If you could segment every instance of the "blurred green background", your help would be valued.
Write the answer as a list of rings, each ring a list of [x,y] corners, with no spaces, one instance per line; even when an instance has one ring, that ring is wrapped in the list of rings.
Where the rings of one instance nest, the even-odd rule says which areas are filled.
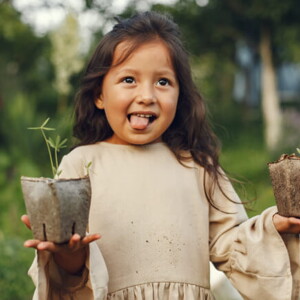
[[[76,6],[69,1],[1,1],[0,3],[0,224],[0,284],[1,300],[26,300],[32,298],[33,286],[26,274],[34,254],[32,250],[23,248],[23,242],[32,235],[20,222],[20,217],[25,211],[20,185],[20,176],[51,176],[45,145],[38,132],[27,131],[27,127],[40,125],[47,117],[51,118],[49,126],[56,127],[60,135],[68,138],[68,146],[72,146],[72,117],[73,101],[85,63],[101,36],[114,24],[113,17],[118,14],[123,17],[130,16],[134,11],[149,9],[170,13],[181,27],[183,39],[190,54],[195,80],[208,105],[211,122],[222,143],[221,164],[231,176],[245,182],[236,186],[242,199],[249,202],[249,217],[274,204],[273,194],[268,172],[267,163],[276,159],[283,153],[293,153],[300,144],[299,92],[300,88],[300,7],[296,0],[275,1],[243,0],[191,0],[147,1],[127,1],[83,0]]]

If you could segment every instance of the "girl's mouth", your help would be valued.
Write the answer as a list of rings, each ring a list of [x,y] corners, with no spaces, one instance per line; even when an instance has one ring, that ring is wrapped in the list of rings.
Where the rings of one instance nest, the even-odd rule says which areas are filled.
[[[130,124],[133,129],[142,130],[147,128],[149,124],[150,124],[158,117],[154,114],[150,113],[133,113],[128,115],[128,119],[130,123]]]

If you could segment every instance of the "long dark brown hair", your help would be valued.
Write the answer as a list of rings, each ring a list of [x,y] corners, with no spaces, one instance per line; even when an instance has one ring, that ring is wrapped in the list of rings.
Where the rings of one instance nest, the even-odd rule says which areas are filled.
[[[205,104],[193,81],[188,56],[180,37],[180,32],[177,26],[170,17],[154,12],[146,12],[137,14],[129,19],[121,20],[101,40],[89,62],[82,81],[81,87],[76,98],[75,115],[74,136],[79,139],[79,145],[86,145],[105,140],[114,134],[106,118],[104,111],[97,109],[94,103],[101,93],[101,89],[103,78],[112,66],[113,56],[117,45],[125,41],[130,41],[130,46],[122,56],[123,62],[133,51],[146,42],[156,39],[163,41],[168,48],[179,84],[179,96],[176,114],[172,124],[163,134],[162,139],[173,152],[179,161],[184,164],[187,158],[185,153],[190,153],[192,159],[198,164],[202,166],[212,179],[213,183],[220,186],[219,181],[221,175],[219,163],[219,150],[218,141],[208,122]],[[211,204],[213,187],[204,185],[206,194]]]

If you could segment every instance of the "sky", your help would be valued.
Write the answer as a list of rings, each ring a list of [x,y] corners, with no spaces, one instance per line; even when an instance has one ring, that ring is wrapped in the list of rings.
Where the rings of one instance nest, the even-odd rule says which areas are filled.
[[[42,36],[58,27],[62,23],[65,18],[66,14],[70,11],[77,15],[79,24],[80,31],[79,33],[82,41],[81,45],[83,53],[88,50],[94,32],[98,31],[101,28],[104,34],[112,28],[113,24],[108,22],[95,10],[84,11],[84,0],[13,0],[13,4],[21,14],[23,22],[31,25],[38,36]],[[137,0],[137,10],[147,10],[151,4],[157,3],[170,5],[176,2],[176,0]],[[111,5],[109,8],[111,14],[115,14],[117,15],[122,12],[130,0],[111,0]],[[204,6],[208,4],[209,0],[195,0],[199,6]],[[67,6],[69,10],[66,9]]]
[[[98,29],[101,25],[101,16],[95,12],[88,12],[82,13],[84,5],[84,0],[46,0],[42,2],[41,0],[13,0],[14,5],[22,14],[22,18],[24,22],[30,24],[34,29],[38,35],[42,35],[58,26],[64,19],[67,12],[60,4],[70,7],[73,12],[77,13],[80,25],[84,33]],[[129,0],[111,0],[112,3],[110,11],[117,14],[122,12]],[[175,0],[139,0],[137,9],[147,9],[147,2],[166,4],[171,4],[175,2]],[[46,3],[48,7],[40,3]]]

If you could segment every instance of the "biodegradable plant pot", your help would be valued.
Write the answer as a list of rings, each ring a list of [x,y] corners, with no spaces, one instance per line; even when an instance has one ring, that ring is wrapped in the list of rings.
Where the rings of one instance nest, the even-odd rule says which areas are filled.
[[[300,217],[300,158],[294,154],[290,155],[283,154],[280,159],[274,162],[268,164],[275,198],[278,209],[278,213],[283,216],[290,217]]]
[[[21,183],[26,209],[30,219],[32,232],[35,239],[41,240],[45,240],[57,243],[66,243],[75,232],[81,236],[85,236],[88,221],[91,195],[91,190],[89,177],[74,179],[60,179],[40,178],[22,177],[21,176]]]

